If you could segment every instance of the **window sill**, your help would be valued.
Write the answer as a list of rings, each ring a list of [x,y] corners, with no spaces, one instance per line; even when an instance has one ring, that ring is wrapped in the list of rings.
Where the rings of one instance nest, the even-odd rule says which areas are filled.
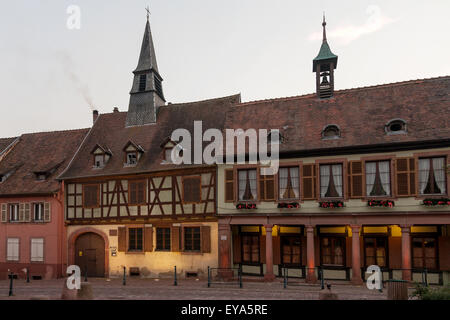
[[[137,255],[145,255],[145,252],[143,251],[128,251],[124,254]]]
[[[197,251],[199,252],[195,251],[182,251],[181,253],[185,255],[203,255],[203,252]]]

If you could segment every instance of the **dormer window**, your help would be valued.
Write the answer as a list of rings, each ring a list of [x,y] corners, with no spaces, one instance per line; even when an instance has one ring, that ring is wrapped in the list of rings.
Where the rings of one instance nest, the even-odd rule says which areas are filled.
[[[172,158],[172,151],[176,148],[175,152],[178,152],[178,156],[181,157],[183,156],[183,150],[181,146],[178,143],[171,140],[168,136],[161,144],[160,146],[163,150],[163,158],[164,162],[169,163],[173,163]]]
[[[144,150],[141,146],[137,144],[132,141],[129,141],[122,150],[125,152],[124,166],[136,166],[139,160],[144,152]]]
[[[4,182],[6,180],[6,176],[4,175],[0,175],[0,183]]]
[[[274,144],[282,144],[286,142],[286,139],[279,131],[278,136],[279,141],[274,141]],[[268,145],[272,144],[272,132],[269,132],[267,136],[267,143]],[[274,138],[276,138],[276,135],[274,135]]]
[[[96,169],[102,168],[106,165],[112,155],[111,151],[110,150],[99,145],[96,145],[91,154],[93,154],[93,168],[98,168]]]
[[[405,134],[407,131],[406,121],[405,121],[401,119],[394,119],[390,121],[385,125],[385,132],[388,134]]]
[[[43,172],[35,172],[36,180],[39,181],[45,181],[47,178],[47,173]]]
[[[331,139],[339,139],[341,135],[340,134],[340,130],[338,126],[336,125],[327,125],[322,131],[322,139],[326,140]]]

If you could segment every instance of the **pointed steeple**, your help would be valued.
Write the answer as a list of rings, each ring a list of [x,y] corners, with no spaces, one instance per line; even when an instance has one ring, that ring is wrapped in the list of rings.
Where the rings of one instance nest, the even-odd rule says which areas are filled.
[[[138,64],[136,68],[133,72],[134,76],[133,85],[130,94],[130,100],[126,123],[126,126],[136,126],[154,123],[157,121],[157,114],[159,107],[165,105],[165,100],[162,87],[162,77],[160,76],[157,64],[155,51],[150,26],[148,8],[147,10],[147,20],[144,33]]]
[[[326,27],[325,14],[323,16],[322,28],[323,26],[323,38],[321,47],[318,55],[313,60],[313,70],[316,74],[316,88],[317,96],[322,99],[325,98],[329,98],[333,96],[334,88],[334,70],[337,66],[338,56],[333,53],[330,48],[327,41],[326,31]]]

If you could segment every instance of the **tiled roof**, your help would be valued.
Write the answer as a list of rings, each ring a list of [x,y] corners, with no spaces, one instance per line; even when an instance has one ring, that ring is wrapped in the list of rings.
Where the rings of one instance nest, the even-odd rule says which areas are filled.
[[[68,164],[88,131],[88,129],[80,129],[76,130],[23,134],[16,145],[0,163],[0,174],[5,174],[13,172],[4,182],[0,183],[0,196],[10,195],[35,194],[45,194],[57,192],[59,189],[59,182],[55,179],[64,169]],[[45,172],[55,168],[55,171],[44,181],[36,181],[35,172]]]
[[[249,102],[236,105],[227,114],[225,128],[244,129],[253,128],[278,129],[287,141],[280,146],[280,151],[300,151],[408,142],[414,142],[445,139],[450,139],[450,76],[418,80],[367,87],[336,91],[333,98],[320,100],[315,94],[311,94],[295,97]],[[390,120],[399,118],[405,120],[407,124],[407,133],[388,135],[385,131],[385,126]],[[341,139],[322,140],[321,135],[323,128],[330,124],[338,125],[341,130]]]
[[[172,133],[175,129],[182,128],[193,132],[194,121],[203,120],[203,131],[212,128],[222,129],[224,125],[226,111],[233,105],[240,102],[240,94],[232,96],[196,102],[179,104],[171,104],[159,108],[157,123],[141,126],[125,127],[127,112],[116,112],[100,115],[68,169],[59,178],[64,179],[93,176],[104,176],[122,174],[132,174],[165,170],[184,167],[200,166],[198,165],[190,165],[180,166],[164,163],[164,152],[161,145]],[[145,151],[135,167],[124,166],[124,148],[130,140],[142,147]],[[111,150],[112,156],[104,167],[100,169],[93,168],[93,160],[91,152],[96,145],[101,145]]]
[[[0,157],[4,151],[17,139],[17,137],[13,137],[11,138],[0,138]]]

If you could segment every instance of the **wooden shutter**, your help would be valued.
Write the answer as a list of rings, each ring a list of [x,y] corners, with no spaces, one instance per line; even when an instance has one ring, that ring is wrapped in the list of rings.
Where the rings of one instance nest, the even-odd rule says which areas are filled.
[[[30,222],[31,220],[31,203],[25,203],[25,206],[24,219],[26,222]]]
[[[365,188],[364,183],[365,179],[364,178],[364,163],[361,161],[349,161],[348,166],[348,172],[349,198],[360,198],[364,196],[364,192]]]
[[[182,183],[183,185],[183,203],[197,203],[201,202],[201,177],[199,176],[197,177],[183,177]]]
[[[237,233],[235,234],[233,234],[233,262],[234,264],[238,264],[241,263],[241,238],[239,234]]]
[[[135,182],[129,182],[129,204],[136,204],[137,202],[137,183]]]
[[[146,201],[146,182],[144,181],[130,181],[129,184],[129,204],[144,204]]]
[[[144,244],[144,252],[152,252],[153,248],[153,228],[151,227],[145,227]]]
[[[1,222],[6,223],[7,221],[7,205],[6,203],[2,203],[1,206]]]
[[[302,196],[303,200],[312,200],[316,199],[316,171],[315,164],[304,164],[302,167],[302,173],[301,177],[302,185]]]
[[[46,222],[50,222],[51,220],[51,204],[49,202],[45,202],[44,205],[44,221]]]
[[[413,158],[400,158],[396,160],[396,167],[395,165],[396,173],[396,192],[398,197],[407,197],[416,195],[416,188],[415,175],[416,177],[415,159]]]
[[[201,249],[203,253],[210,253],[211,251],[211,234],[210,236],[211,231],[209,230],[211,230],[210,226],[202,226],[201,229]]]
[[[181,251],[180,241],[181,237],[181,227],[172,227],[171,230],[171,251],[173,252],[177,252]]]
[[[121,252],[126,252],[127,248],[126,238],[126,227],[119,227],[118,230],[118,251]]]
[[[234,177],[234,173],[233,169],[228,169],[226,170],[225,171],[225,202],[233,202],[235,199],[235,190]]]
[[[260,199],[263,200],[267,201],[271,201],[275,200],[275,192],[274,175],[260,175]]]
[[[25,220],[25,203],[20,203],[19,206],[19,220],[20,222],[24,222]]]

